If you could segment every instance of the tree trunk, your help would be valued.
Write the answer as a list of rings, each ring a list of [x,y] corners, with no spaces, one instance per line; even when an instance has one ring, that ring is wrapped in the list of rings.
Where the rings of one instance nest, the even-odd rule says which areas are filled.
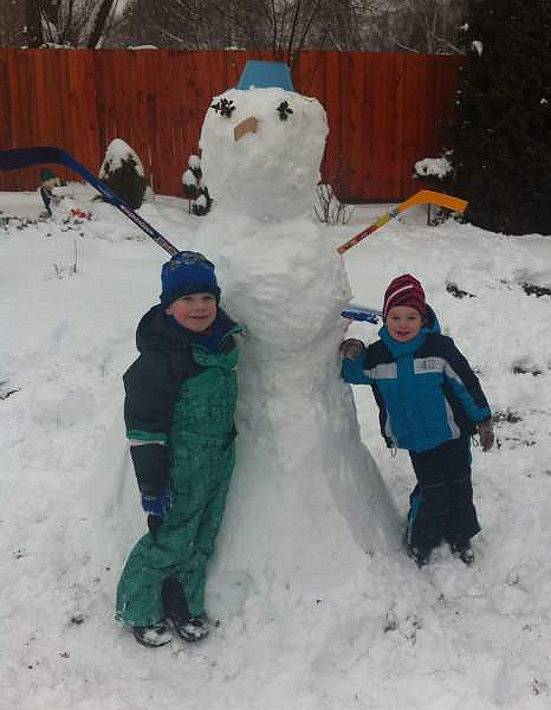
[[[104,35],[108,19],[115,0],[102,0],[100,7],[97,14],[91,34],[87,43],[87,48],[94,49],[100,40]]]
[[[27,45],[31,48],[39,48],[44,42],[43,38],[40,5],[41,5],[40,0],[25,0],[25,17]]]

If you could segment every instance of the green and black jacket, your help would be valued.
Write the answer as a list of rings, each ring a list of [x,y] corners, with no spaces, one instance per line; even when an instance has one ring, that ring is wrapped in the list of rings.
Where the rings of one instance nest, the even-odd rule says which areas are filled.
[[[191,334],[172,328],[162,307],[158,305],[150,309],[141,320],[137,330],[136,342],[140,355],[123,376],[125,395],[124,414],[127,436],[131,443],[131,453],[139,488],[142,493],[155,494],[170,485],[170,471],[174,454],[173,439],[181,440],[181,431],[175,438],[173,428],[176,409],[181,410],[183,406],[194,411],[187,418],[190,436],[227,437],[231,441],[235,435],[233,424],[236,390],[235,367],[237,363],[237,350],[234,336],[242,330],[222,309],[218,309],[217,322],[221,325],[222,335],[218,353],[213,354],[196,343]],[[198,384],[193,389],[193,398],[185,394],[191,389],[184,384],[195,377]]]

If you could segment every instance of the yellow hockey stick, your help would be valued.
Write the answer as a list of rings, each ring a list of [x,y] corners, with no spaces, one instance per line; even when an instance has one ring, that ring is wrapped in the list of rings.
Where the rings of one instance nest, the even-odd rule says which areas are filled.
[[[434,204],[451,210],[460,213],[464,212],[468,204],[468,202],[460,198],[437,192],[428,190],[421,190],[397,206],[391,209],[384,214],[374,223],[338,247],[338,253],[342,254],[394,218],[414,205],[427,204]]]

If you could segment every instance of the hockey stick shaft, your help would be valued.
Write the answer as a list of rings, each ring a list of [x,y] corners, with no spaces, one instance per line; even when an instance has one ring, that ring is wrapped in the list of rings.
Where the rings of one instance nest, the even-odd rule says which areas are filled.
[[[0,151],[0,170],[13,170],[45,163],[60,164],[69,168],[81,176],[99,192],[104,198],[108,202],[118,209],[172,256],[180,251],[151,225],[139,215],[121,198],[104,183],[77,161],[68,152],[56,147],[32,147],[21,149],[13,149]]]
[[[385,213],[374,223],[366,228],[346,242],[340,245],[337,250],[340,255],[344,253],[401,213],[413,206],[421,204],[435,204],[462,214],[466,208],[468,203],[460,198],[428,190],[421,190],[397,206],[389,210]]]

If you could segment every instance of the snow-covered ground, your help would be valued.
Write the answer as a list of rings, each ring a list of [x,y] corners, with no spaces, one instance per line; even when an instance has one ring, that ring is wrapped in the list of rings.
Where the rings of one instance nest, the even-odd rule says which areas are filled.
[[[407,270],[420,278],[447,334],[452,336],[478,373],[496,415],[499,445],[488,454],[474,448],[474,494],[483,530],[475,540],[476,564],[468,569],[442,547],[422,572],[400,551],[387,560],[393,575],[381,576],[380,551],[374,548],[356,578],[342,581],[339,598],[314,597],[282,618],[253,605],[234,607],[204,645],[145,650],[113,621],[114,591],[125,557],[144,524],[123,438],[121,374],[134,358],[134,331],[138,319],[159,294],[159,273],[166,254],[113,208],[88,200],[89,192],[78,187],[76,204],[94,212],[92,222],[40,222],[19,230],[16,219],[1,227],[5,215],[36,217],[42,208],[37,193],[0,193],[0,479],[2,509],[0,513],[0,707],[28,710],[161,710],[171,708],[217,710],[456,710],[551,708],[551,295],[527,295],[527,284],[551,290],[551,239],[542,236],[506,237],[455,223],[427,228],[424,209],[411,210],[344,255],[356,302],[378,307],[389,279]],[[413,477],[406,453],[391,458],[378,434],[376,410],[369,387],[354,389],[363,436],[403,517]],[[140,212],[171,241],[183,248],[204,219],[188,215],[183,200],[159,197]],[[336,246],[381,215],[384,205],[358,207],[349,225],[328,228]],[[377,326],[355,323],[348,332],[367,341],[377,338]],[[296,545],[316,544],[303,538]]]

